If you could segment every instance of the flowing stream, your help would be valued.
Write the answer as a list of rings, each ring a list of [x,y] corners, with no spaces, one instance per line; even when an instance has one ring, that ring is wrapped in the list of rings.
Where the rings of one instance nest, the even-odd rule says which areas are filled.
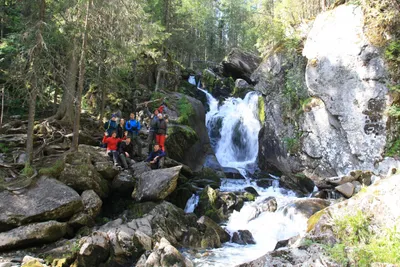
[[[212,145],[218,160],[223,167],[235,168],[247,179],[223,179],[219,190],[233,192],[244,191],[244,187],[251,186],[257,190],[260,196],[253,202],[247,202],[241,210],[232,214],[224,227],[231,235],[237,230],[249,230],[252,234],[256,243],[255,245],[240,245],[229,242],[224,244],[221,248],[208,250],[197,254],[186,252],[184,253],[194,262],[195,266],[233,266],[253,260],[273,250],[277,242],[304,233],[307,220],[293,211],[283,212],[285,205],[297,198],[294,193],[278,187],[278,180],[269,188],[258,187],[255,182],[248,178],[247,171],[255,166],[258,150],[258,134],[261,127],[258,117],[258,99],[259,95],[255,92],[248,93],[244,99],[236,98],[228,98],[221,104],[206,91],[200,88],[206,95],[210,109],[206,116],[206,124]],[[263,212],[258,217],[253,218],[254,207],[265,199],[272,196],[276,198],[278,205],[278,209],[275,213]],[[198,196],[193,195],[187,204],[185,212],[193,212],[198,201]],[[189,82],[196,85],[195,79],[191,75]],[[267,178],[277,178],[272,176]]]

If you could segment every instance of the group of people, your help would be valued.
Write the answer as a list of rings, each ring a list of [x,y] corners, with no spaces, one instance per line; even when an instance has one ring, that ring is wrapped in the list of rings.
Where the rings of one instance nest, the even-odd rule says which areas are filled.
[[[124,169],[128,169],[135,162],[134,157],[137,159],[142,160],[142,143],[140,140],[139,132],[142,127],[142,125],[139,119],[135,119],[135,113],[131,113],[129,120],[126,121],[122,118],[118,120],[116,114],[112,114],[111,119],[104,124],[105,133],[102,142],[107,147],[107,153],[113,161],[115,166],[120,166]],[[165,142],[167,137],[168,123],[168,116],[163,114],[164,108],[166,106],[163,105],[156,109],[151,113],[146,106],[145,112],[149,120],[148,139],[148,148],[149,154],[144,161],[149,163],[151,168],[154,169],[162,168],[163,159],[166,155],[165,150]]]

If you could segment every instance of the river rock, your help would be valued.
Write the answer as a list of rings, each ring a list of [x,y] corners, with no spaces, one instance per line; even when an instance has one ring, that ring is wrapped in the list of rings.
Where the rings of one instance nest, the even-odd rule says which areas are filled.
[[[285,215],[290,217],[300,215],[306,218],[310,217],[315,213],[329,206],[330,202],[326,200],[315,198],[308,198],[306,199],[297,199],[290,203],[285,206],[282,211]]]
[[[161,238],[160,242],[156,243],[153,251],[146,260],[144,264],[138,264],[137,267],[168,267],[173,266],[192,267],[194,264],[184,257],[174,246],[172,246],[168,240],[164,238]]]
[[[18,192],[12,192],[5,190],[0,193],[0,231],[4,231],[27,223],[59,219],[66,219],[72,216],[73,214],[82,210],[82,204],[81,197],[71,188],[56,180],[51,178],[41,177],[34,183]]]
[[[241,173],[236,169],[236,168],[224,167],[222,169],[226,177],[226,178],[237,179],[245,179]]]
[[[3,251],[13,249],[17,249],[23,247],[35,245],[39,245],[56,241],[65,235],[67,231],[67,224],[54,221],[49,221],[45,222],[37,223],[21,226],[11,230],[7,232],[0,233],[0,251]]]
[[[207,227],[213,228],[216,232],[218,234],[219,238],[222,243],[228,242],[230,240],[230,236],[224,229],[211,219],[210,218],[206,216],[203,216],[196,222],[201,225],[205,225]]]
[[[80,240],[80,249],[76,261],[76,266],[89,267],[98,266],[102,263],[106,262],[110,254],[110,248],[111,248],[108,236],[102,232],[94,232],[91,236],[85,237]]]
[[[180,166],[171,168],[154,170],[144,173],[138,177],[137,184],[135,189],[132,194],[133,198],[138,201],[150,200],[155,201],[164,199],[175,190],[179,174],[182,167]]]
[[[66,155],[65,160],[65,168],[61,173],[59,179],[60,181],[76,190],[76,191],[81,192],[92,189],[102,198],[108,196],[109,190],[107,182],[97,171],[91,162],[92,158],[88,153],[80,152],[74,152]]]
[[[97,171],[104,179],[112,181],[114,178],[119,172],[119,171],[113,164],[113,162],[109,161],[105,161],[107,162],[97,162],[94,164],[95,168]]]
[[[132,192],[134,189],[136,181],[135,177],[133,175],[131,170],[124,170],[119,173],[114,179],[112,183],[111,187],[113,191],[114,192],[120,195],[129,196]],[[146,169],[147,172],[150,168],[148,166],[146,163],[144,163],[149,169]]]
[[[201,241],[201,248],[205,249],[214,248],[220,248],[221,246],[221,242],[218,234],[217,234],[216,230],[210,227],[207,227]]]
[[[353,184],[348,182],[348,183],[343,184],[336,187],[335,188],[335,189],[346,197],[349,198],[353,195],[355,187]]]
[[[102,201],[96,193],[92,190],[87,190],[83,192],[81,196],[84,207],[84,211],[92,218],[94,218],[100,213],[103,202]]]
[[[250,186],[251,187],[245,187],[244,190],[249,193],[257,197],[258,195],[259,197],[259,195],[256,189],[255,188]]]
[[[261,62],[261,59],[257,56],[248,52],[244,52],[236,48],[231,50],[226,59],[221,62],[221,69],[222,74],[226,77],[231,77],[235,80],[240,78],[244,80],[248,83],[252,83],[250,76],[254,72]]]
[[[250,231],[246,230],[238,230],[238,231],[233,233],[232,240],[233,243],[241,244],[242,245],[252,244],[256,244],[252,235]]]
[[[216,201],[218,200],[217,199],[218,195],[216,190],[207,185],[203,190],[201,194],[200,193],[200,198],[197,206],[194,211],[194,212],[197,216],[201,216],[205,215],[209,217],[218,223],[221,222],[224,218],[223,210],[221,208],[221,203]]]
[[[275,197],[267,197],[267,198],[261,201],[256,203],[257,207],[257,209],[261,212],[275,212],[277,209],[277,202]]]

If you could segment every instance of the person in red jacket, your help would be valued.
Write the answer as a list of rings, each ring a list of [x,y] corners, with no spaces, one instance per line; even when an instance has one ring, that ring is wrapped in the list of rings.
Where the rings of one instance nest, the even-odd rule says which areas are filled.
[[[118,143],[120,143],[123,139],[115,137],[117,136],[117,135],[116,131],[113,131],[111,137],[109,137],[107,132],[104,133],[104,136],[102,142],[105,144],[107,144],[107,153],[113,160],[115,166],[118,165],[118,157],[119,159],[118,150]]]

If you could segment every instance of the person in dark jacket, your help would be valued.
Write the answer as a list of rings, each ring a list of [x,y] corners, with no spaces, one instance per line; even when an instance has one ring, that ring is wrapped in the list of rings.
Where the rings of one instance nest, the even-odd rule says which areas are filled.
[[[161,150],[165,151],[165,141],[168,136],[167,133],[167,122],[164,118],[163,114],[159,113],[158,116],[157,126],[156,141],[160,146]]]
[[[116,120],[116,115],[114,114],[112,114],[111,119],[104,124],[104,130],[109,134],[107,135],[111,137],[113,131],[117,131],[117,127],[118,127]]]
[[[134,163],[133,159],[134,151],[134,147],[130,137],[126,137],[125,141],[121,142],[119,148],[119,158],[124,169],[128,169],[129,166]]]
[[[127,121],[125,127],[126,131],[128,131],[128,135],[130,136],[132,141],[137,147],[138,156],[141,157],[142,155],[142,145],[140,141],[139,132],[139,131],[141,128],[140,122],[137,120],[135,120],[135,113],[131,113],[130,116],[130,120]]]
[[[159,113],[158,109],[155,109],[153,115],[147,108],[146,110],[147,114],[150,119],[149,127],[148,142],[148,149],[149,153],[151,152],[153,147],[153,143],[156,141],[157,125],[158,118],[157,116]]]
[[[124,137],[125,127],[125,120],[122,118],[121,118],[117,128],[117,138],[122,138]]]
[[[163,150],[162,151],[159,144],[155,144],[154,146],[154,150],[150,153],[148,157],[145,161],[150,163],[150,167],[153,169],[157,169],[162,168],[161,160],[162,162],[163,158],[166,154]]]

